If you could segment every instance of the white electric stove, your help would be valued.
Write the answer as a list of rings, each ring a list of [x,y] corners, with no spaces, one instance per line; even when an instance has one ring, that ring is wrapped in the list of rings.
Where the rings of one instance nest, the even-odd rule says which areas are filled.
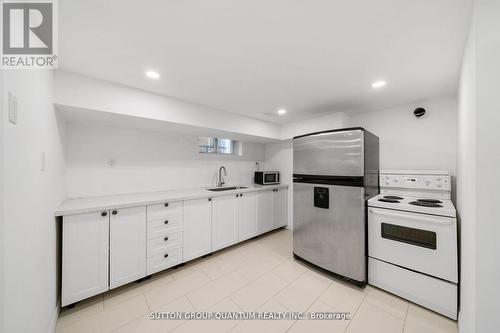
[[[398,295],[453,319],[457,319],[458,275],[457,232],[456,211],[451,199],[451,182],[449,173],[444,171],[393,170],[395,171],[380,171],[380,182],[381,194],[368,200],[368,246],[369,266],[368,283]]]

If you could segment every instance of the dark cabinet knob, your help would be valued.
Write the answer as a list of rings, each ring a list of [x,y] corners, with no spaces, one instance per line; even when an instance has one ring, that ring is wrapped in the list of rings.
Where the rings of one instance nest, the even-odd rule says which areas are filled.
[[[164,254],[164,258],[167,258],[169,255],[168,254]]]
[[[208,201],[212,201],[212,198],[208,198]]]
[[[103,217],[106,217],[108,213],[104,211],[104,212],[101,213],[102,218]]]
[[[244,194],[240,194],[240,197],[244,196],[242,195]]]
[[[168,207],[169,205],[170,204],[166,203],[165,202],[164,207]]]
[[[167,221],[166,219],[164,222],[165,225],[169,223],[168,219]]]
[[[239,194],[236,194],[236,197],[239,197]]]
[[[168,241],[168,239],[170,238],[166,237],[165,236],[164,241]]]
[[[112,215],[117,215],[118,212],[115,210],[113,210],[112,213]]]

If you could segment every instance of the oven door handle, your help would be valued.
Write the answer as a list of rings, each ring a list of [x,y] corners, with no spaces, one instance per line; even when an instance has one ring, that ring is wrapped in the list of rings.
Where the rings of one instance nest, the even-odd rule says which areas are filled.
[[[402,214],[391,212],[382,212],[377,210],[369,209],[369,213],[376,214],[376,215],[389,216],[408,219],[412,219],[420,221],[424,221],[436,224],[443,225],[451,225],[454,223],[454,219],[445,217],[440,217],[438,220],[437,218],[433,219],[433,218],[419,215],[418,217],[413,215],[414,214]]]

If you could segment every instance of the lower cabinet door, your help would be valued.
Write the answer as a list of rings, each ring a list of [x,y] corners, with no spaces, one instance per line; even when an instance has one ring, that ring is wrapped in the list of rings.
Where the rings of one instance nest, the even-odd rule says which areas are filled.
[[[257,235],[257,192],[250,192],[241,194],[238,200],[238,225],[239,241],[242,241],[248,239]]]
[[[274,204],[273,211],[273,216],[274,228],[282,227],[287,225],[287,188],[276,189],[273,193],[273,200]]]
[[[147,223],[146,216],[146,206],[136,207],[113,210],[111,210],[110,221],[110,288],[114,288],[133,281],[137,280],[146,276],[146,241],[147,237],[146,232],[146,227]]]
[[[258,217],[257,230],[258,234],[260,234],[271,230],[274,228],[273,197],[274,192],[271,190],[265,190],[267,191],[258,192]]]
[[[63,217],[62,235],[62,292],[61,297],[62,306],[66,306],[81,300],[104,292],[108,290],[108,270],[109,226],[109,215],[108,211],[66,216]]]
[[[229,246],[238,242],[237,204],[238,202],[236,194],[231,195],[215,197],[212,202],[212,250],[215,251]]]
[[[183,255],[183,261],[185,262],[195,258],[197,258],[212,252],[212,221],[211,216],[212,204],[211,199],[205,197],[204,199],[190,200],[184,202],[184,221],[183,244],[184,248]]]

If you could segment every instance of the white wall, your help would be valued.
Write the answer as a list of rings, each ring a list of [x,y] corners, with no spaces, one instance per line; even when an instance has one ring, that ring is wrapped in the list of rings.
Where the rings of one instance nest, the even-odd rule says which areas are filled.
[[[497,332],[500,325],[500,297],[496,297],[500,292],[500,247],[498,239],[500,228],[498,209],[498,190],[500,186],[500,180],[497,175],[500,167],[500,100],[499,96],[500,78],[500,2],[496,0],[475,0],[474,11],[476,57],[475,55],[476,73],[475,87],[476,107],[475,111],[476,155],[477,162],[476,169],[476,247],[476,314],[475,319],[477,331],[482,333]]]
[[[279,139],[280,133],[280,126],[272,123],[243,116],[183,101],[105,81],[80,75],[58,70],[55,77],[55,103],[67,106],[93,110],[103,111],[132,116],[216,130],[229,131],[242,134],[274,139]]]
[[[253,183],[253,174],[256,162],[264,162],[264,144],[250,143],[243,143],[243,156],[212,154],[198,154],[197,137],[177,134],[159,133],[111,127],[80,124],[68,124],[66,131],[65,150],[67,168],[66,173],[67,192],[69,197],[78,197],[165,190],[170,189],[206,186],[215,186],[217,173],[220,166],[224,165],[227,170],[226,184],[246,184]],[[114,160],[114,166],[109,165],[110,160]]]
[[[475,0],[474,5],[472,25],[462,67],[460,90],[460,106],[458,131],[459,139],[459,163],[458,200],[457,205],[462,227],[461,308],[459,320],[459,328],[461,332],[497,332],[500,325],[500,298],[496,296],[500,295],[500,248],[498,240],[500,229],[498,214],[498,191],[500,180],[497,176],[500,163],[500,134],[498,130],[500,123],[500,102],[498,91],[500,84],[500,62],[498,61],[500,53],[500,2],[491,0]]]
[[[285,140],[287,139],[291,139],[296,136],[322,131],[338,128],[340,124],[347,123],[348,117],[345,113],[341,112],[336,112],[329,114],[325,115],[291,123],[286,124],[282,126],[281,131],[281,139]]]
[[[472,26],[463,61],[461,73],[459,93],[458,126],[457,191],[457,200],[456,205],[460,226],[460,256],[461,260],[460,271],[460,307],[459,320],[460,332],[475,332],[476,307],[476,233],[476,137],[475,62],[475,37],[474,28]]]
[[[4,162],[4,120],[5,116],[4,109],[4,91],[3,86],[4,76],[3,71],[0,71],[0,332],[3,332],[4,314],[4,277],[5,273],[4,264],[4,172],[3,168]]]
[[[380,141],[380,169],[409,169],[450,170],[452,177],[456,175],[457,136],[456,132],[457,120],[457,107],[456,96],[428,100],[413,104],[372,112],[352,115],[349,122],[349,126],[362,126],[379,137]],[[416,118],[413,114],[413,110],[420,105],[428,111],[422,118]]]
[[[9,90],[17,96],[19,113],[17,126],[5,121],[3,125],[4,135],[4,236],[5,243],[4,272],[4,309],[3,332],[46,332],[50,330],[57,311],[57,303],[56,222],[54,216],[54,210],[64,198],[64,166],[63,155],[56,118],[52,103],[53,75],[51,71],[39,70],[11,71],[4,71],[3,108],[2,118],[6,119],[6,95]],[[42,152],[46,153],[46,164],[45,171],[41,171],[41,160]]]

